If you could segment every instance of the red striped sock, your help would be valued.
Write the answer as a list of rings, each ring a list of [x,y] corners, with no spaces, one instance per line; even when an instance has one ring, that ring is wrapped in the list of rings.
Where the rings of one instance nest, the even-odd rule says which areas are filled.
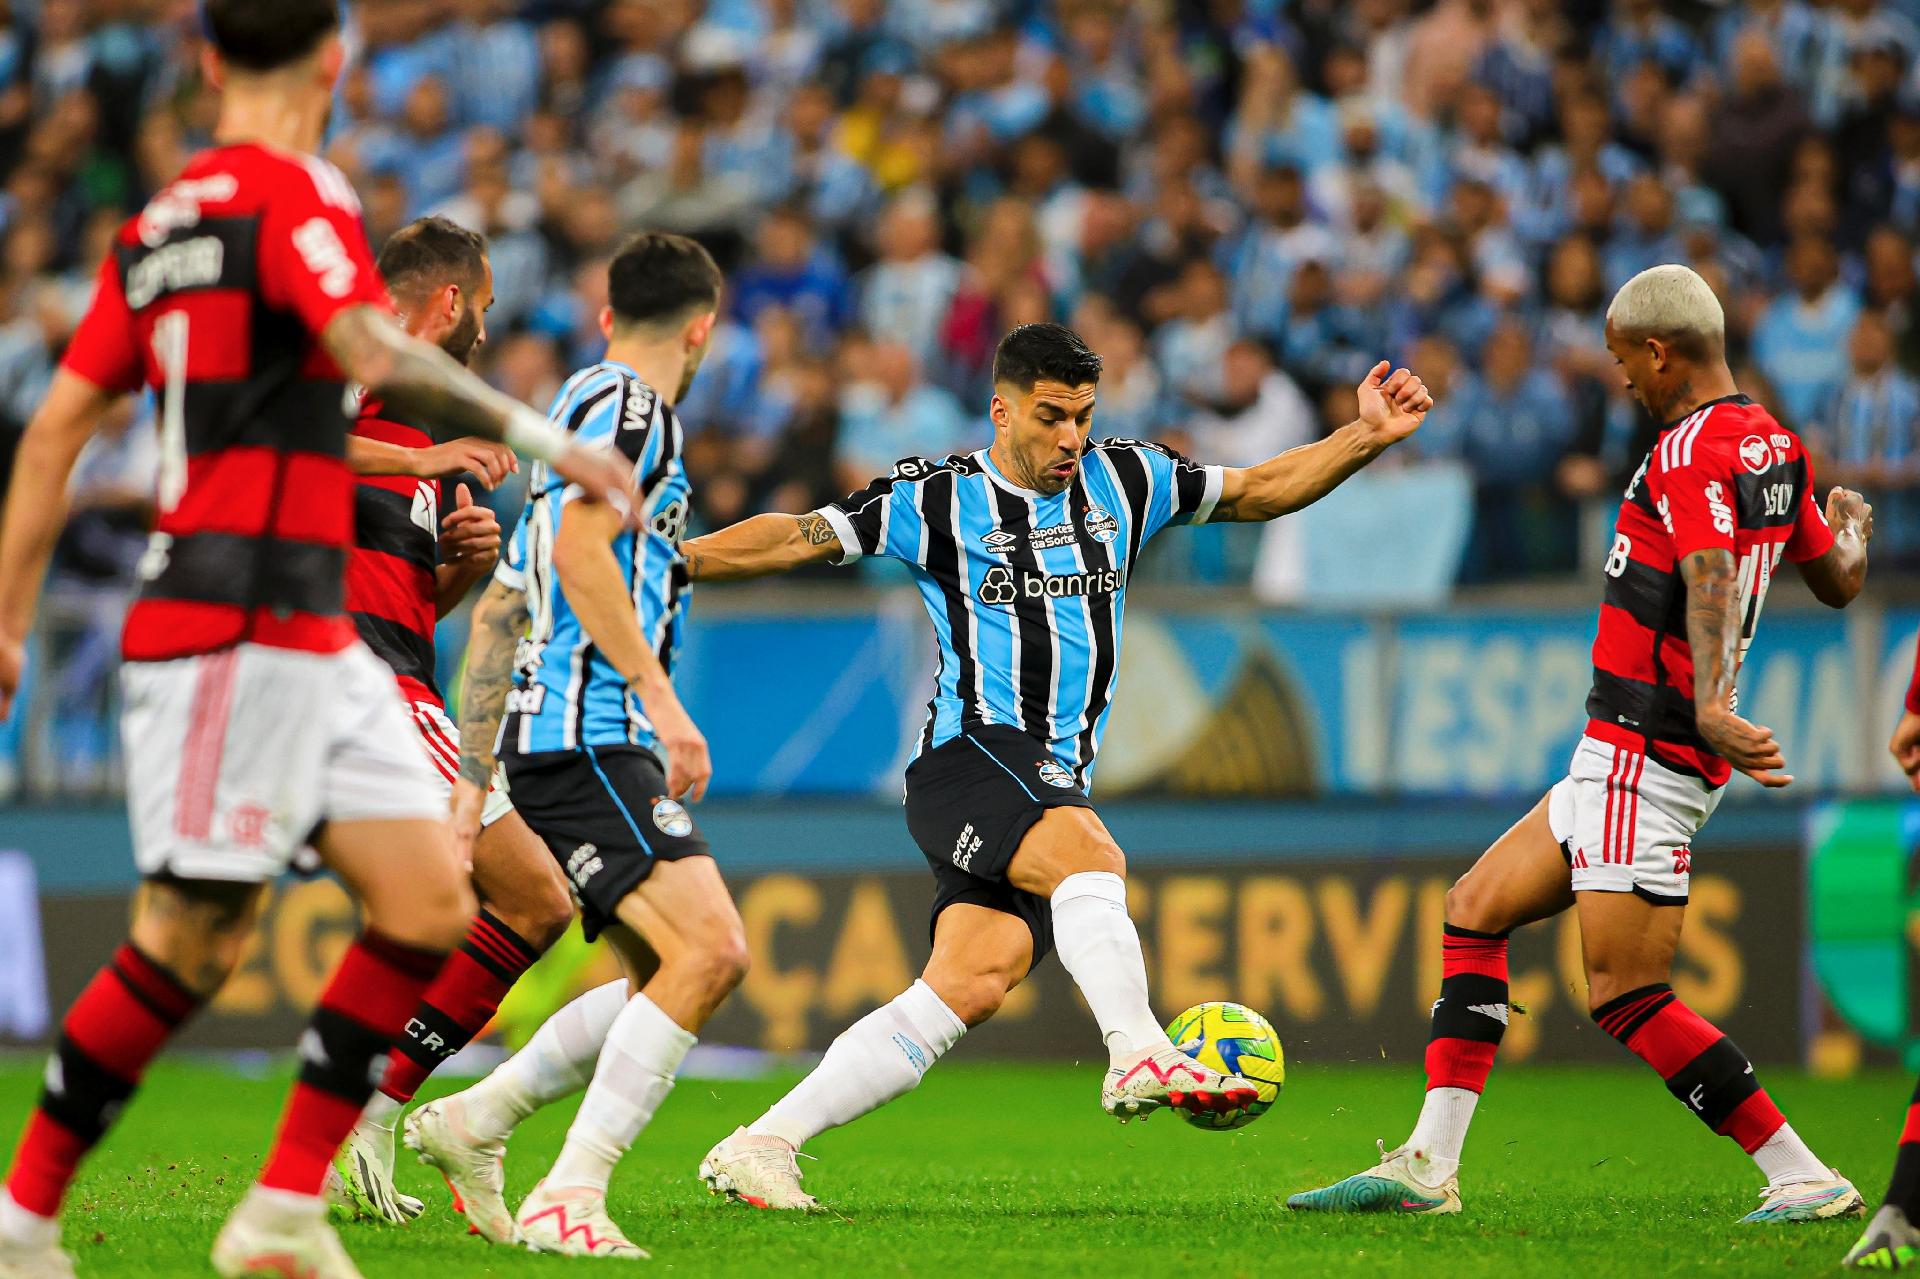
[[[1911,1221],[1920,1221],[1920,1082],[1917,1082],[1907,1109],[1885,1202],[1901,1209]]]
[[[1443,983],[1434,1008],[1426,1062],[1428,1089],[1451,1087],[1482,1093],[1508,1020],[1508,936],[1478,932],[1448,924],[1443,930]]]
[[[450,956],[395,1042],[380,1091],[401,1104],[410,1101],[433,1070],[480,1035],[519,976],[538,959],[540,952],[483,907],[474,920],[460,949]]]
[[[301,1042],[302,1070],[292,1088],[275,1141],[258,1180],[264,1186],[312,1196],[321,1193],[328,1165],[351,1130],[372,1091],[373,1071],[446,956],[400,944],[369,929],[345,954],[321,997]]]
[[[39,1103],[30,1116],[5,1184],[11,1197],[26,1210],[46,1217],[55,1215],[81,1160],[104,1135],[135,1091],[148,1063],[204,1001],[163,967],[126,942],[89,983],[67,1013]]]
[[[1786,1123],[1783,1116],[1759,1083],[1749,1060],[1732,1040],[1680,1001],[1668,985],[1658,984],[1628,992],[1593,1010],[1592,1017],[1605,1030],[1653,1067],[1666,1082],[1669,1091],[1714,1131],[1737,1142],[1750,1155]]]

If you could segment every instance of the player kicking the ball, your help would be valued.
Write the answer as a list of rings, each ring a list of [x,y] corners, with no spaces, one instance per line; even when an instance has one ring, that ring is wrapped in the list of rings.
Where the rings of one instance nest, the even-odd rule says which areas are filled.
[[[1817,598],[1836,609],[1851,602],[1863,585],[1872,511],[1855,492],[1833,489],[1823,514],[1815,502],[1810,462],[1798,436],[1737,390],[1725,360],[1723,310],[1706,282],[1688,268],[1669,264],[1644,271],[1623,285],[1607,310],[1606,341],[1639,400],[1665,426],[1625,493],[1608,561],[1586,728],[1564,779],[1489,850],[1447,895],[1441,993],[1433,1009],[1425,1103],[1412,1136],[1369,1171],[1287,1200],[1290,1209],[1321,1211],[1458,1212],[1461,1203],[1456,1176],[1466,1132],[1508,1020],[1507,939],[1514,928],[1575,908],[1580,922],[1591,1014],[1600,1027],[1655,1069],[1678,1100],[1754,1158],[1768,1184],[1747,1222],[1803,1221],[1860,1212],[1856,1188],[1817,1158],[1783,1118],[1735,1044],[1680,1001],[1668,983],[1688,896],[1693,839],[1713,811],[1734,768],[1771,788],[1790,783],[1774,734],[1735,713],[1735,680],[1781,558],[1793,561]]]
[[[630,976],[631,998],[586,997],[599,1025],[569,1039],[574,1051],[559,1074],[570,1091],[580,1055],[599,1054],[592,1079],[556,1164],[513,1216],[504,1205],[500,1162],[506,1136],[529,1107],[521,1078],[544,1070],[546,1033],[475,1088],[422,1106],[406,1122],[406,1141],[445,1174],[476,1229],[494,1239],[519,1237],[537,1251],[586,1256],[645,1257],[606,1213],[606,1190],[613,1168],[662,1103],[696,1034],[745,973],[748,960],[743,927],[708,846],[679,800],[702,798],[711,770],[706,743],[678,702],[668,674],[682,631],[686,579],[679,546],[689,507],[680,427],[671,405],[685,393],[707,348],[720,298],[721,274],[703,248],[682,236],[637,236],[613,258],[602,328],[610,342],[605,360],[576,374],[562,390],[551,415],[582,440],[610,442],[628,462],[642,500],[642,529],[626,532],[612,510],[533,468],[529,498],[508,555],[486,597],[463,727],[462,781],[455,812],[468,814],[494,743],[481,720],[505,708],[501,756],[516,807],[572,880],[589,940],[605,931]],[[497,680],[498,618],[512,618],[521,591],[531,614],[510,699]],[[577,1000],[552,1020],[566,1027],[582,1011]]]
[[[931,957],[920,981],[840,1034],[814,1072],[761,1117],[714,1146],[698,1169],[710,1190],[764,1208],[812,1209],[794,1155],[810,1139],[906,1093],[968,1028],[989,1019],[1037,961],[1054,948],[1093,1011],[1110,1056],[1099,1103],[1122,1122],[1170,1106],[1196,1112],[1237,1110],[1257,1096],[1251,1084],[1194,1062],[1169,1041],[1151,1007],[1141,946],[1127,909],[1124,856],[1088,801],[1095,754],[1116,683],[1125,584],[1143,544],[1167,526],[1218,520],[1267,521],[1312,503],[1417,427],[1432,401],[1419,379],[1381,363],[1359,388],[1361,418],[1324,439],[1245,470],[1197,465],[1158,445],[1115,439],[1090,441],[1101,361],[1076,334],[1055,324],[1017,327],[995,352],[991,447],[938,461],[909,458],[860,493],[808,515],[763,515],[688,543],[687,561],[694,580],[750,579],[814,563],[889,555],[912,568],[941,649],[937,686],[917,756],[906,772],[906,821],[935,875]]]

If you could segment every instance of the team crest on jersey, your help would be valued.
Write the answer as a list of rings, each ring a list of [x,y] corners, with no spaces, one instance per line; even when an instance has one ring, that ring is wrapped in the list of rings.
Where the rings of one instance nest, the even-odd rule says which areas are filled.
[[[1056,760],[1046,759],[1038,763],[1038,773],[1042,781],[1057,788],[1070,789],[1074,784],[1072,774]]]
[[[1097,542],[1104,544],[1110,543],[1118,536],[1119,526],[1115,517],[1103,509],[1096,506],[1090,506],[1082,518],[1089,535]]]
[[[1743,439],[1739,447],[1739,458],[1750,472],[1758,474],[1768,469],[1773,463],[1773,454],[1766,440],[1758,435],[1752,435]]]
[[[994,554],[1004,554],[1018,541],[1014,534],[996,528],[981,537],[981,541],[988,551]]]
[[[693,821],[682,805],[672,799],[660,798],[654,804],[652,814],[654,825],[664,833],[673,838],[685,838],[693,832]]]
[[[436,534],[438,526],[436,485],[425,480],[417,482],[410,513],[410,522],[431,535]]]

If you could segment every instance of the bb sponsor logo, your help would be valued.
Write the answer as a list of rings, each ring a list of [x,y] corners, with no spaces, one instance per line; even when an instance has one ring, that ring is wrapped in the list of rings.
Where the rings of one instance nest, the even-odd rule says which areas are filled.
[[[1742,440],[1738,450],[1741,462],[1751,472],[1757,474],[1763,472],[1773,464],[1773,453],[1766,440],[1758,435],[1751,435]]]
[[[1057,761],[1052,759],[1046,759],[1039,762],[1037,766],[1040,779],[1047,784],[1062,789],[1070,789],[1075,785],[1072,773]]]
[[[673,838],[685,838],[692,833],[694,826],[692,819],[681,804],[669,798],[658,798],[653,806],[652,819],[658,829]]]
[[[1083,518],[1083,522],[1089,535],[1097,542],[1104,544],[1110,543],[1118,536],[1119,528],[1117,519],[1102,508],[1090,506]]]

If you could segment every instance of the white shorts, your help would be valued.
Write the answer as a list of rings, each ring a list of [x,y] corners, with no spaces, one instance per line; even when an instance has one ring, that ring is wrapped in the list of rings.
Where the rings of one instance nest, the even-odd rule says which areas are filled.
[[[436,778],[441,782],[440,791],[443,802],[450,800],[453,784],[458,779],[460,762],[460,733],[440,704],[430,701],[414,701],[405,704],[424,744]],[[483,806],[481,822],[483,829],[493,824],[512,810],[503,769],[497,763]]]
[[[1548,825],[1569,861],[1574,891],[1634,892],[1658,904],[1684,904],[1688,897],[1691,865],[1691,841],[1716,807],[1723,792],[1699,778],[1669,770],[1641,753],[1583,736],[1574,753],[1567,777],[1553,787],[1548,796]]]
[[[215,653],[166,661],[124,663],[122,729],[135,859],[141,874],[256,883],[279,876],[324,821],[445,819],[445,789],[429,767],[387,667],[358,642],[338,652],[323,654],[245,644]]]

